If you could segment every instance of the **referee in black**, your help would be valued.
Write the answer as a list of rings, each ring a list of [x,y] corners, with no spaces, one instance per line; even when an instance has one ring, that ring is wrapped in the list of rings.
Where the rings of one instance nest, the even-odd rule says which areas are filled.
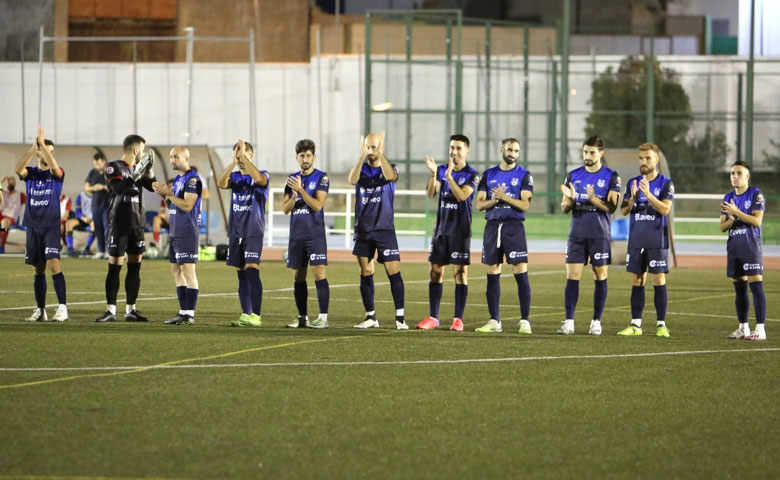
[[[144,237],[145,215],[142,198],[142,187],[152,192],[155,179],[153,171],[154,155],[152,151],[144,154],[146,140],[139,135],[131,134],[124,139],[122,159],[108,163],[105,172],[109,193],[109,220],[107,244],[109,259],[105,286],[107,305],[107,311],[94,321],[99,322],[116,322],[116,301],[119,288],[119,276],[126,252],[127,256],[127,272],[125,278],[126,308],[125,321],[144,322],[149,320],[138,312],[136,305],[140,284],[140,267],[145,246]]]

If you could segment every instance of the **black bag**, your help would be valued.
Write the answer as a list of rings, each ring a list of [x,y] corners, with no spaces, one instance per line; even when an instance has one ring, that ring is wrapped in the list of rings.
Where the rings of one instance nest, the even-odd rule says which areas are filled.
[[[216,246],[216,259],[219,261],[224,261],[227,259],[228,249],[228,245],[226,244],[219,244],[217,245]]]

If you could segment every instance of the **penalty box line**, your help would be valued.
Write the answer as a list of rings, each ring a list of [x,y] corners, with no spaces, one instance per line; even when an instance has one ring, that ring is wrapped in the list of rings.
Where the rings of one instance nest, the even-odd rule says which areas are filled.
[[[468,359],[432,360],[365,361],[341,362],[273,362],[226,364],[177,364],[186,361],[193,361],[194,359],[155,365],[143,366],[85,367],[40,367],[0,368],[4,372],[94,371],[106,371],[133,372],[155,370],[184,369],[246,368],[261,367],[329,367],[362,366],[430,365],[443,365],[481,363],[506,363],[536,361],[569,360],[583,360],[674,356],[705,355],[731,353],[779,352],[780,347],[772,348],[714,350],[699,350],[656,352],[613,354],[546,356],[510,357]],[[266,348],[276,348],[289,345],[270,346]],[[359,337],[341,337],[341,339]],[[249,349],[260,350],[265,348]],[[213,358],[221,356],[216,354]]]

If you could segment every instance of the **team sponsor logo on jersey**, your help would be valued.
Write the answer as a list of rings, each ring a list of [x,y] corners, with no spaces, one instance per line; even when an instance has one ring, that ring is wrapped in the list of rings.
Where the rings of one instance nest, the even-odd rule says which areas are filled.
[[[658,196],[660,193],[660,188],[655,188],[653,192],[654,196]]]
[[[196,186],[198,181],[197,177],[191,177],[189,181],[189,186],[194,187]]]
[[[106,169],[106,174],[110,175],[114,173],[114,167],[110,166],[109,165]]]
[[[480,177],[477,175],[478,176],[474,176],[471,183],[475,185],[478,185],[480,181]]]
[[[46,247],[44,251],[45,255],[54,254],[59,254],[59,249],[55,247]]]
[[[747,233],[747,229],[745,228],[736,228],[738,229],[733,229],[729,231],[729,235],[731,236],[742,235]]]
[[[323,185],[327,185],[329,183],[329,179],[328,176],[323,176],[320,181],[321,184]]]
[[[761,264],[754,263],[756,264],[744,263],[742,267],[744,271],[753,270],[759,270],[763,269]]]
[[[517,186],[519,182],[519,179],[515,177],[516,178],[512,178],[511,183],[512,186]]]
[[[381,197],[363,197],[361,201],[363,205],[365,205],[369,203],[380,203],[381,201]]]
[[[468,259],[469,257],[469,252],[452,252],[451,254],[451,258],[454,259]]]
[[[598,260],[605,259],[605,260],[609,258],[609,253],[605,252],[601,253],[602,252],[598,252],[593,255],[594,260]]]
[[[508,253],[508,258],[513,259],[527,257],[527,252],[523,251],[512,251]]]
[[[312,190],[316,188],[316,182],[312,181],[313,182],[309,182],[309,189]]]
[[[48,206],[49,204],[49,200],[40,200],[30,199],[30,206],[33,207],[41,207]]]
[[[448,209],[457,210],[458,208],[458,204],[456,203],[452,203],[442,202],[441,207],[443,209]]]
[[[320,254],[314,253],[310,255],[310,261],[323,261],[327,259],[326,254]]]
[[[648,265],[652,268],[658,267],[659,268],[666,267],[666,261],[662,260],[651,260]]]
[[[749,200],[745,200],[744,203],[744,208],[746,209],[750,209],[751,205],[751,201]]]
[[[655,215],[645,214],[636,213],[634,217],[636,222],[637,221],[653,221],[657,218],[656,217]]]
[[[764,197],[760,192],[756,197],[756,202],[760,204],[763,203],[764,203]]]
[[[397,249],[385,249],[383,252],[383,256],[388,257],[386,256],[395,255],[399,255],[399,250]]]
[[[292,213],[292,215],[309,214],[310,212],[308,208],[306,207],[300,207],[302,208],[295,209]]]
[[[600,188],[606,187],[605,186],[606,184],[605,180],[601,179],[600,178],[597,182],[597,186]]]

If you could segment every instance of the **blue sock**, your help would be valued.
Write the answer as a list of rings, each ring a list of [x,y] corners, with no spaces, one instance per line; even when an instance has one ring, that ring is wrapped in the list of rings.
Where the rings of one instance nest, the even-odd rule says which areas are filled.
[[[185,298],[187,287],[185,286],[178,286],[176,287],[178,302],[179,300],[180,310],[186,310],[185,305]]]
[[[94,233],[90,233],[88,237],[87,245],[86,245],[85,249],[88,250],[90,249],[95,239],[95,235]]]
[[[764,324],[766,316],[766,299],[763,287],[763,281],[758,281],[748,284],[752,293],[755,315],[757,324]]]
[[[739,323],[748,323],[748,315],[750,304],[748,296],[748,281],[738,281],[733,283],[736,295],[735,298],[735,302],[736,312]]]
[[[490,319],[494,319],[500,322],[500,311],[499,307],[501,290],[500,281],[500,274],[487,274],[486,298],[489,311]]]
[[[257,315],[260,315],[262,303],[262,298],[263,292],[262,283],[259,274],[259,270],[255,268],[247,268],[245,271],[247,280],[249,287],[249,299],[248,301],[251,307],[251,312]]]
[[[439,313],[440,303],[443,292],[443,284],[436,282],[429,282],[429,313],[430,317],[438,319]]]
[[[593,319],[600,321],[605,307],[607,296],[607,279],[602,280],[596,280],[594,288],[594,310]]]
[[[52,276],[53,284],[59,304],[63,305],[67,305],[66,298],[66,284],[64,274],[61,272]]]
[[[199,289],[194,289],[186,288],[186,292],[185,299],[186,306],[185,310],[189,310],[194,312],[196,308],[199,291]]]
[[[327,278],[315,281],[315,285],[317,294],[319,309],[319,313],[327,314],[329,309],[329,284]]]
[[[246,276],[246,270],[238,270],[237,272],[239,283],[238,294],[241,308],[243,313],[248,315],[252,313],[250,298],[249,282]]]
[[[468,295],[468,284],[455,284],[455,308],[454,317],[457,318],[463,319],[466,304]]]
[[[41,309],[45,308],[45,304],[47,287],[46,277],[45,274],[34,274],[34,293],[36,301],[37,307]]]
[[[374,302],[374,288],[373,275],[366,276],[360,276],[360,290],[362,299],[364,306],[365,312],[370,312],[375,311]]]
[[[388,278],[390,282],[391,293],[393,297],[395,309],[399,310],[404,308],[405,298],[405,294],[403,280],[400,271],[392,275],[389,275]]]
[[[644,286],[633,286],[631,294],[631,311],[632,319],[642,319],[643,310],[645,305],[645,290]],[[656,302],[658,297],[658,290],[656,290]]]
[[[519,301],[521,312],[521,319],[525,320],[529,320],[531,301],[531,287],[527,272],[514,275],[517,284]]]
[[[66,242],[68,249],[73,249],[73,237],[72,232],[66,234]]]
[[[667,293],[666,284],[659,286],[654,286],[654,302],[657,314],[657,321],[665,321],[668,300],[667,297]]]
[[[294,282],[294,296],[299,315],[303,316],[307,315],[307,309],[308,289],[306,281],[301,282]]]
[[[574,319],[575,312],[579,294],[579,280],[567,279],[565,290],[565,319]]]

